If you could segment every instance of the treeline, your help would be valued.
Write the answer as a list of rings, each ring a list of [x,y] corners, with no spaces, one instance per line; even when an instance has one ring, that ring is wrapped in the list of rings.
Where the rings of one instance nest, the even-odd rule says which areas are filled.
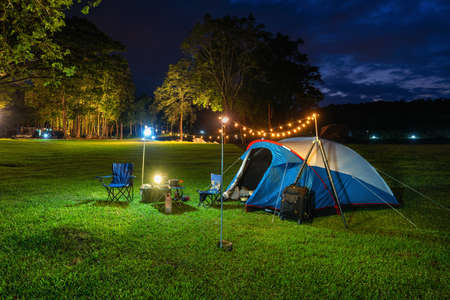
[[[345,126],[354,138],[359,138],[366,139],[374,136],[386,139],[402,139],[414,134],[419,138],[450,138],[450,99],[419,99],[412,101],[398,101],[394,102],[384,101],[356,104],[330,105],[321,109],[321,117],[322,125],[336,124]]]
[[[54,40],[68,52],[60,62],[71,68],[64,71],[49,69],[42,70],[32,78],[15,85],[9,85],[9,93],[14,92],[9,103],[11,123],[26,125],[42,128],[51,128],[56,131],[61,131],[65,137],[105,137],[118,136],[123,137],[125,123],[129,134],[144,122],[149,120],[148,113],[143,115],[138,109],[142,109],[148,112],[148,103],[151,99],[135,99],[134,87],[128,63],[121,53],[125,52],[125,47],[118,42],[113,40],[86,19],[75,17],[66,20],[66,26],[54,35]],[[24,119],[17,116],[18,113],[23,115],[23,111],[28,111]],[[9,94],[7,89],[4,94]]]
[[[268,128],[317,104],[324,97],[314,84],[321,81],[318,68],[309,64],[307,56],[299,50],[303,43],[301,39],[294,40],[280,33],[274,34],[269,32],[251,16],[242,18],[228,16],[215,19],[208,15],[195,25],[182,44],[183,57],[175,64],[171,65],[161,86],[150,96],[136,97],[130,69],[124,55],[125,47],[101,31],[88,20],[77,17],[66,18],[66,9],[72,5],[73,1],[49,0],[53,6],[46,9],[29,0],[20,0],[13,4],[0,6],[6,26],[2,26],[0,80],[0,109],[3,108],[0,126],[4,129],[9,126],[13,131],[22,126],[51,129],[61,132],[63,137],[107,138],[140,135],[143,125],[152,125],[172,131],[176,126],[182,139],[185,126],[192,127],[200,111],[222,112],[230,117],[255,126]],[[85,1],[84,12],[100,3],[98,1]],[[18,10],[24,10],[21,14],[10,11],[12,5]]]
[[[151,122],[155,115],[150,108],[153,101],[153,97],[136,97],[130,69],[123,54],[126,50],[124,45],[114,40],[86,19],[77,17],[68,17],[69,13],[73,15],[79,8],[85,15],[93,8],[100,4],[101,0],[84,0],[80,1],[62,0],[49,0],[44,3],[26,0],[0,2],[1,26],[0,47],[0,135],[11,135],[20,127],[27,126],[39,128],[49,128],[65,137],[104,138],[114,136],[135,135],[147,123]]]

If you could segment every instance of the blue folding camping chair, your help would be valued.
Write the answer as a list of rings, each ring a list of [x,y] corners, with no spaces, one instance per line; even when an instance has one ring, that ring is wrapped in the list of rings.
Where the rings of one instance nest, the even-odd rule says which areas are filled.
[[[200,191],[199,189],[199,202],[198,206],[202,205],[207,207],[216,204],[214,203],[220,199],[221,184],[222,180],[222,176],[217,174],[211,174],[211,183],[208,190]]]
[[[134,196],[133,182],[133,178],[136,177],[132,175],[133,169],[133,163],[112,163],[112,175],[104,176],[96,176],[97,179],[102,183],[106,190],[108,194],[108,201],[118,201],[122,196],[128,201],[132,201]],[[112,180],[108,185],[103,181],[107,178],[112,178]]]

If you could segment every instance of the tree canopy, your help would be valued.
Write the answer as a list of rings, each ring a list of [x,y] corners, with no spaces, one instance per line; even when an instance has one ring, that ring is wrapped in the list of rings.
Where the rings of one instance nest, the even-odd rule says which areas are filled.
[[[72,119],[73,123],[72,135],[80,137],[83,123],[86,130],[86,136],[107,136],[110,123],[117,123],[123,116],[124,111],[130,108],[134,98],[134,87],[127,61],[119,53],[124,51],[125,47],[102,32],[93,24],[85,19],[74,17],[66,21],[67,25],[55,36],[55,40],[65,48],[70,50],[71,54],[64,57],[63,64],[72,65],[76,71],[73,76],[69,77],[51,71],[47,72],[55,76],[49,85],[47,79],[34,79],[32,89],[26,92],[27,103],[38,111],[39,120],[41,123],[50,122],[67,134],[67,121]]]
[[[53,36],[65,26],[66,12],[76,3],[83,5],[82,12],[87,14],[90,8],[98,5],[101,0],[19,0],[0,1],[0,87],[18,84],[31,79],[45,77],[41,72],[45,70],[53,69],[64,73],[68,76],[72,75],[74,71],[72,66],[63,64],[62,60],[66,55],[70,54],[70,50],[62,46]]]
[[[193,104],[198,96],[199,94],[198,84],[192,76],[191,69],[190,71],[191,65],[188,60],[182,59],[177,64],[169,66],[169,70],[163,84],[155,90],[155,103],[158,109],[162,111],[169,123],[174,124],[178,121],[179,123],[179,127],[180,139],[183,140],[183,122],[188,121],[192,122],[195,121],[195,112]]]
[[[298,50],[303,43],[301,39],[293,40],[288,36],[279,33],[275,35],[265,30],[263,25],[257,24],[252,16],[242,18],[226,16],[222,18],[213,19],[210,15],[206,15],[201,23],[196,24],[191,32],[182,45],[182,49],[186,56],[191,62],[190,77],[197,82],[198,92],[195,104],[224,111],[228,114],[234,114],[246,119],[261,122],[261,114],[268,116],[269,128],[271,119],[275,114],[275,119],[285,116],[286,112],[298,113],[302,109],[315,105],[323,96],[314,84],[320,82],[319,68],[310,65],[307,56]]]

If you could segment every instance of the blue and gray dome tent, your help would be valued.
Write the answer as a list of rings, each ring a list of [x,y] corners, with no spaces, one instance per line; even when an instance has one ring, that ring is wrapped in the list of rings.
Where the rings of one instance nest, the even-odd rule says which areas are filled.
[[[280,209],[282,192],[289,185],[294,183],[306,155],[311,148],[314,137],[287,138],[278,142],[267,140],[256,140],[249,145],[241,158],[243,161],[239,170],[224,193],[225,198],[234,198],[239,197],[239,191],[248,191],[249,197],[246,202],[246,207]],[[324,149],[327,154],[329,166],[340,204],[344,207],[353,206],[364,206],[379,205],[398,206],[399,204],[388,185],[378,173],[366,160],[353,150],[341,144],[327,140],[321,139]],[[308,187],[312,192],[314,209],[319,210],[327,208],[335,208],[338,213],[336,200],[330,187],[325,167],[317,146],[310,155],[298,185]]]

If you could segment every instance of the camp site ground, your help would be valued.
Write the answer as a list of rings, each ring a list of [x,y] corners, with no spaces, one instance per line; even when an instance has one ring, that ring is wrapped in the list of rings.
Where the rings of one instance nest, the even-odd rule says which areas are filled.
[[[141,203],[138,192],[142,153],[142,141],[0,140],[0,298],[73,298],[77,297],[116,298],[240,298],[244,299],[267,298],[342,298],[420,298],[449,299],[449,235],[450,145],[349,145],[375,167],[414,188],[429,200],[382,175],[400,203],[399,211],[416,224],[417,229],[392,209],[358,209],[344,212],[350,229],[345,229],[338,214],[316,217],[311,223],[302,225],[289,221],[282,221],[271,213],[260,211],[248,213],[240,202],[226,202],[224,206],[224,239],[233,242],[233,251],[225,252],[217,248],[219,236],[219,207],[199,208],[197,190],[208,187],[210,173],[219,171],[220,149],[218,144],[159,142],[148,143],[145,170],[146,181],[150,181],[155,173],[161,173],[184,180],[185,193],[191,197],[189,201],[175,204],[172,215],[165,214],[159,203]],[[116,161],[134,163],[136,180],[134,201],[106,202],[107,193],[95,177],[111,174],[111,164]],[[233,145],[225,145],[225,167],[230,165],[245,151]],[[239,163],[225,174],[225,184],[229,183],[239,167]]]

